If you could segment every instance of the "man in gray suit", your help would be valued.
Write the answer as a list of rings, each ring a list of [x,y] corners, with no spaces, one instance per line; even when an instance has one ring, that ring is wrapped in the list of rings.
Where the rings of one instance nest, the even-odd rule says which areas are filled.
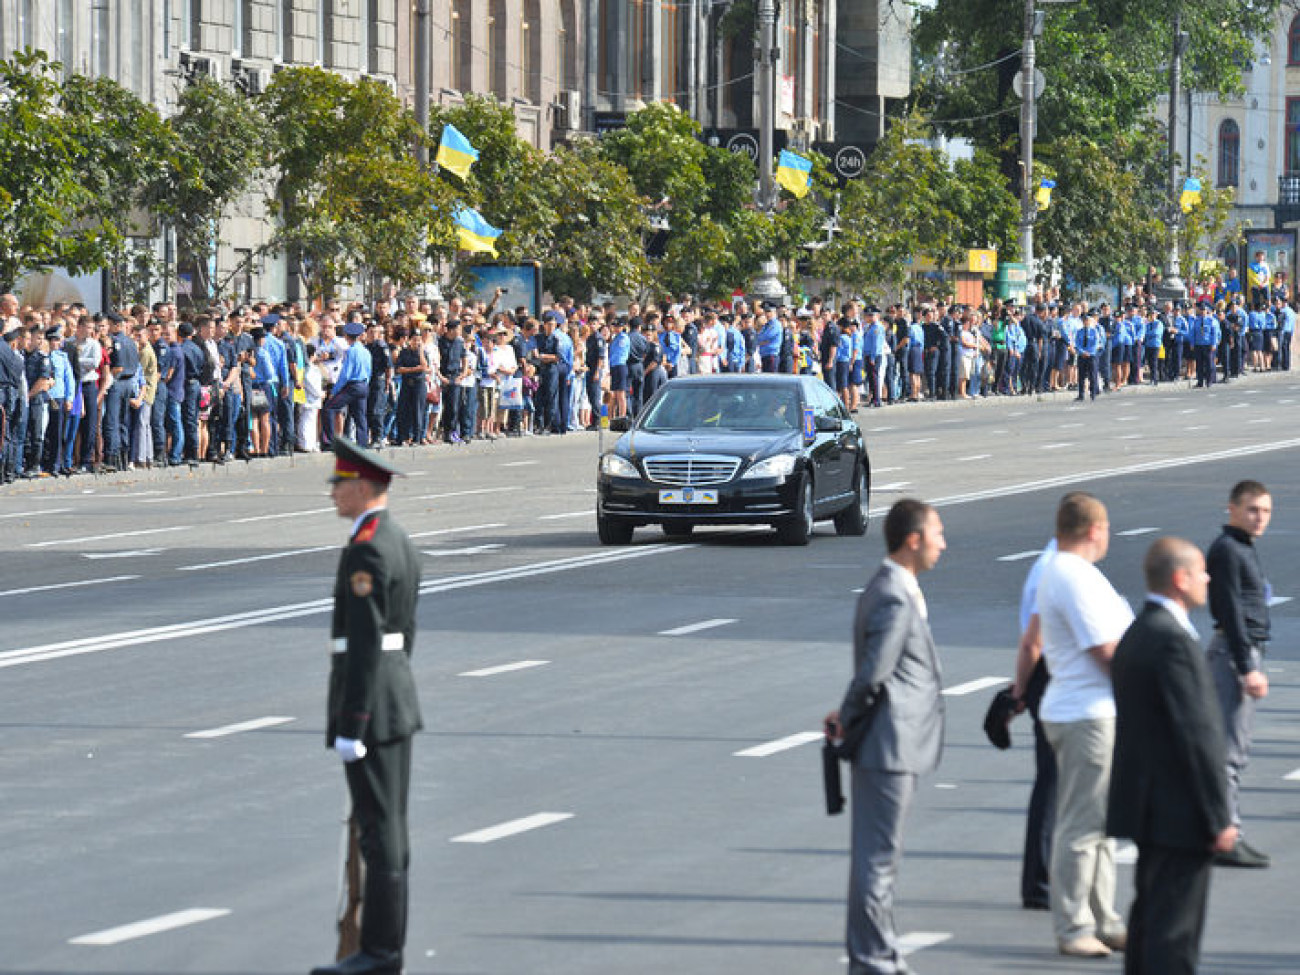
[[[936,769],[942,748],[943,726],[940,666],[917,576],[935,565],[946,546],[941,520],[932,506],[907,498],[893,505],[883,524],[888,555],[859,598],[854,621],[854,676],[839,710],[826,716],[826,735],[842,742],[840,753],[851,760],[852,850],[847,933],[850,975],[899,975],[910,971],[900,952],[892,912],[893,889],[902,852],[902,829],[919,774]]]

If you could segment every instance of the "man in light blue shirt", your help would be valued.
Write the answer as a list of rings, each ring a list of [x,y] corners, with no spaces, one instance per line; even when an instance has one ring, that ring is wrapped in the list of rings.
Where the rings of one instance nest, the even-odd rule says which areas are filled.
[[[1290,371],[1291,365],[1291,346],[1293,339],[1297,314],[1291,304],[1286,302],[1279,302],[1279,310],[1277,314],[1279,322],[1279,345],[1278,354],[1275,360],[1275,367],[1283,371]]]
[[[344,330],[348,345],[334,389],[322,412],[322,440],[328,447],[336,433],[337,418],[345,414],[344,431],[349,418],[355,426],[353,441],[363,444],[369,444],[367,407],[372,366],[372,358],[360,339],[366,329],[360,319],[347,322]]]

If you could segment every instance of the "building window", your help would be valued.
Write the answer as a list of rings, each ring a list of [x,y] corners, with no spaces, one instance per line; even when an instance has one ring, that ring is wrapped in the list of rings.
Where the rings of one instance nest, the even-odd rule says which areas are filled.
[[[1287,98],[1286,105],[1286,129],[1285,136],[1286,158],[1286,174],[1300,174],[1300,98]]]
[[[370,74],[378,74],[379,68],[379,0],[364,0],[364,6],[366,22],[363,40],[366,46],[364,62],[364,70]]]
[[[507,31],[506,12],[504,0],[491,0],[488,19],[489,33],[488,41],[490,90],[501,100],[506,101],[509,97],[508,86]]]
[[[92,60],[91,75],[99,77],[108,77],[110,70],[110,29],[108,0],[94,0],[91,10],[91,56]]]
[[[295,25],[294,21],[293,0],[281,0],[278,8],[277,29],[277,49],[276,60],[286,63],[293,60],[293,41]]]
[[[1237,123],[1231,119],[1224,119],[1219,126],[1218,166],[1218,185],[1222,187],[1236,187],[1239,182],[1240,141],[1240,131]]]
[[[75,71],[73,42],[74,38],[74,16],[72,0],[61,0],[59,7],[59,18],[57,26],[57,56],[62,65],[64,77],[71,75]]]
[[[1297,14],[1292,20],[1289,27],[1287,40],[1288,60],[1288,65],[1300,65],[1300,14]]]
[[[560,30],[557,38],[558,76],[562,81],[562,87],[567,90],[575,90],[579,89],[577,55],[576,14],[573,0],[560,0]]]
[[[333,0],[318,0],[317,51],[317,59],[321,66],[328,67],[333,67],[333,49],[334,5]]]
[[[472,25],[470,20],[471,10],[469,0],[453,0],[451,12],[452,36],[452,80],[457,89],[463,92],[472,91]]]

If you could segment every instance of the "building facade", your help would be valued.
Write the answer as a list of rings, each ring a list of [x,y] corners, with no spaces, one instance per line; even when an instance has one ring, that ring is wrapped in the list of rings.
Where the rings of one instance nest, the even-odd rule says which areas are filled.
[[[755,81],[754,5],[728,0],[129,0],[0,0],[0,45],[6,51],[41,48],[71,72],[111,77],[168,115],[189,78],[203,73],[255,95],[282,66],[317,65],[353,78],[369,76],[382,80],[408,102],[413,101],[418,75],[415,40],[420,7],[427,5],[432,35],[428,82],[431,104],[454,105],[468,93],[491,94],[512,107],[520,136],[542,150],[579,132],[598,132],[621,125],[627,114],[653,101],[672,101],[699,121],[712,142],[754,152],[760,109]],[[866,153],[880,136],[889,100],[905,96],[910,85],[907,7],[881,0],[789,0],[778,5],[776,126],[778,146],[817,147],[834,155],[846,141]],[[271,237],[260,198],[249,198],[223,224],[215,277],[221,278]],[[267,258],[236,279],[242,297],[291,297],[297,290],[282,260]],[[174,260],[161,237],[152,244],[166,260]]]

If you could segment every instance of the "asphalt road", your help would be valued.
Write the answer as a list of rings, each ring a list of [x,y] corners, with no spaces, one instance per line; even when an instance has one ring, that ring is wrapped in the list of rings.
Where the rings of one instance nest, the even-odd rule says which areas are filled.
[[[792,975],[842,971],[848,818],[823,815],[815,730],[848,681],[853,594],[884,554],[876,525],[865,539],[839,539],[826,524],[806,549],[777,548],[766,531],[705,531],[683,544],[642,529],[628,549],[599,548],[594,540],[593,434],[408,452],[392,509],[427,556],[415,662],[428,728],[417,740],[412,805],[414,865],[407,972],[512,975],[681,972]],[[22,485],[0,496],[1,791],[6,829],[0,876],[5,974],[302,973],[331,956],[344,782],[322,734],[329,590],[344,525],[332,516],[323,485],[329,459]],[[1103,569],[1133,603],[1141,599],[1140,556],[1158,532],[1211,541],[1231,483],[1249,475],[1273,486],[1277,512],[1261,550],[1277,596],[1270,679],[1243,796],[1251,840],[1275,857],[1271,871],[1215,873],[1203,971],[1224,974],[1300,971],[1300,941],[1293,906],[1300,859],[1292,841],[1300,805],[1299,554],[1296,482],[1300,474],[1300,378],[1268,377],[1203,392],[1164,387],[1077,406],[1065,398],[865,411],[877,509],[906,494],[940,501],[950,549],[923,582],[950,693],[944,766],[924,783],[910,822],[896,916],[922,973],[1119,971],[1120,961],[1068,962],[1056,956],[1047,915],[1019,909],[1018,870],[1032,763],[1028,725],[1018,724],[1012,751],[995,752],[979,730],[994,679],[1011,675],[1019,588],[1064,489],[1087,486],[1109,504],[1115,537]],[[1121,906],[1131,897],[1131,867],[1121,868]]]

